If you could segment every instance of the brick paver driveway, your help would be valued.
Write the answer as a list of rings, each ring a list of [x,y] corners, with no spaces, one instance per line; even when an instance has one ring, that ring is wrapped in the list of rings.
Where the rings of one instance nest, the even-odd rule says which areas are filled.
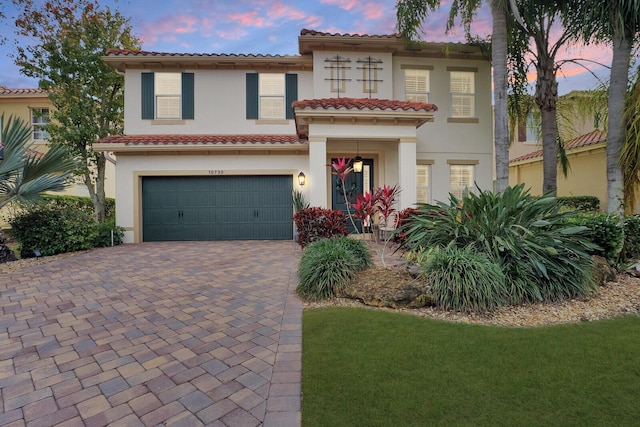
[[[301,341],[301,304],[295,295],[296,271],[300,250],[294,242],[253,242],[232,242],[145,243],[90,251],[0,277],[0,425],[61,426],[135,425],[295,426],[300,424]]]

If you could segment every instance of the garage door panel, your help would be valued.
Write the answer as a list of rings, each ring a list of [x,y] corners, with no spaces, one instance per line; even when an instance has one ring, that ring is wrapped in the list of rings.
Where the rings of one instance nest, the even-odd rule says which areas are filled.
[[[292,239],[292,176],[226,176],[224,177],[143,177],[143,241],[179,240]]]

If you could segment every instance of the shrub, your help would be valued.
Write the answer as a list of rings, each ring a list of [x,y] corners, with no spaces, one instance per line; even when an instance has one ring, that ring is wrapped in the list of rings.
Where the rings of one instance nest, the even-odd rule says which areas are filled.
[[[407,208],[400,211],[398,215],[398,221],[397,228],[400,230],[408,223],[413,215],[416,214],[417,208]],[[393,236],[392,240],[396,245],[401,245],[405,242],[407,238],[406,234],[401,231],[397,231]]]
[[[422,265],[422,272],[431,289],[431,293],[437,306],[446,310],[457,310],[471,312],[482,312],[491,310],[498,306],[502,305],[507,297],[507,290],[506,279],[500,266],[489,258],[486,254],[479,252],[469,246],[462,248],[453,245],[442,248],[436,248],[428,252]]]
[[[336,236],[344,236],[348,235],[348,231],[346,227],[346,220],[342,211],[338,210],[325,209],[318,207],[311,207],[300,211],[295,214],[293,218],[298,232],[298,242],[302,248],[313,242],[326,238],[330,238]]]
[[[312,243],[307,247],[302,255],[299,266],[299,283],[297,290],[302,297],[312,300],[320,300],[334,297],[338,289],[354,278],[357,272],[361,269],[362,261],[358,259],[356,255],[342,239],[331,238],[317,241]]]
[[[47,194],[43,196],[43,200],[55,206],[57,206],[61,209],[78,210],[85,212],[93,217],[94,213],[94,207],[90,198],[86,197],[66,195],[51,195]],[[108,220],[115,220],[115,199],[107,198],[105,208],[105,218]]]
[[[624,241],[622,255],[624,261],[640,258],[640,215],[631,215],[624,218]]]
[[[577,210],[583,212],[598,212],[600,208],[600,201],[597,197],[593,196],[565,196],[563,197],[557,197],[557,199],[563,206],[565,208],[569,210]]]
[[[408,236],[402,247],[411,252],[420,252],[429,248],[453,246],[460,248],[471,247],[501,266],[509,289],[509,301],[515,303],[539,300],[552,300],[586,294],[595,288],[590,276],[591,259],[588,251],[596,249],[586,236],[587,228],[583,226],[567,225],[567,219],[575,214],[568,212],[560,213],[561,205],[552,197],[532,198],[522,184],[497,193],[478,189],[478,194],[469,193],[459,200],[451,194],[449,204],[440,202],[436,205],[421,205],[401,231]]]
[[[624,243],[624,223],[615,215],[610,215],[603,213],[580,213],[568,219],[568,223],[576,225],[581,225],[590,229],[586,236],[598,247],[587,251],[592,255],[598,255],[606,258],[610,264],[615,265],[619,262]]]
[[[40,203],[25,206],[25,210],[10,219],[11,233],[14,239],[20,243],[22,257],[34,256],[34,250],[38,249],[43,256],[88,249],[92,247],[97,235],[95,222],[92,216],[81,210],[73,210],[61,209],[54,204]]]
[[[124,236],[124,228],[115,225],[115,220],[112,219],[95,225],[96,229],[96,236],[95,240],[93,244],[94,247],[104,247],[111,246],[112,240],[112,230],[113,232],[113,244],[118,245],[122,244]]]
[[[372,257],[371,253],[363,241],[359,239],[355,239],[351,238],[344,236],[346,237],[336,237],[331,240],[336,240],[336,244],[340,245],[346,248],[349,252],[353,254],[355,258],[358,263],[358,271],[360,271],[370,267],[372,263]]]

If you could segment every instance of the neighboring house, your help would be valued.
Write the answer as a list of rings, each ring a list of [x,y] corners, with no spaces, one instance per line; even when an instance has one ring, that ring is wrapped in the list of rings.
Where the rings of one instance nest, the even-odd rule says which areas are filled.
[[[492,148],[491,69],[479,48],[464,44],[427,43],[410,49],[398,35],[351,35],[302,30],[298,39],[299,55],[190,54],[119,50],[109,50],[103,60],[125,75],[125,135],[104,138],[93,147],[116,155],[116,222],[126,230],[125,242],[175,240],[264,239],[293,239],[292,189],[302,190],[313,207],[344,208],[341,185],[328,167],[333,159],[363,157],[363,172],[353,173],[346,185],[349,198],[383,184],[401,186],[399,209],[420,203],[447,200],[449,191],[459,195],[468,187],[492,188]]]
[[[589,91],[579,91],[575,90],[560,96],[557,105],[558,128],[560,136],[563,141],[568,141],[597,129],[601,124],[593,111],[589,111],[585,106],[593,97],[593,93]],[[538,107],[532,104],[535,113],[531,110],[527,115],[526,120],[517,124],[517,128],[512,132],[513,136],[508,157],[512,160],[537,151],[541,149],[541,125]]]
[[[5,120],[8,120],[10,116],[19,117],[32,127],[32,149],[39,152],[44,153],[47,149],[49,141],[49,136],[44,127],[49,123],[52,108],[47,96],[47,92],[36,88],[10,88],[0,85],[0,115],[4,114]],[[105,188],[107,197],[115,198],[115,167],[112,165],[107,165]],[[82,196],[88,196],[89,194],[85,184],[79,182],[72,185],[60,194],[64,194]]]
[[[566,142],[564,146],[570,165],[570,169],[566,178],[559,170],[557,180],[557,196],[596,196],[600,201],[600,210],[607,212],[606,142],[606,132],[595,130]],[[538,195],[542,194],[542,183],[543,179],[542,164],[543,157],[541,149],[510,160],[510,170],[509,185],[525,183],[526,187],[531,189],[531,194]],[[640,203],[635,208],[635,212],[640,213]]]

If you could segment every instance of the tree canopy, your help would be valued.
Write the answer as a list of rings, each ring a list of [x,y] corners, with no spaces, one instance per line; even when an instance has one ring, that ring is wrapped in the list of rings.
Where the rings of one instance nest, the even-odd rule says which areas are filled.
[[[16,21],[17,33],[24,40],[33,40],[32,44],[16,44],[15,61],[24,75],[39,79],[39,87],[50,92],[49,98],[53,107],[51,123],[47,127],[53,145],[59,144],[68,146],[75,157],[81,161],[81,166],[76,172],[83,180],[93,201],[97,221],[104,221],[105,194],[104,185],[106,162],[105,154],[92,150],[93,142],[108,135],[121,134],[123,130],[124,104],[123,77],[101,60],[108,48],[139,49],[140,41],[133,35],[130,20],[117,11],[112,11],[109,7],[101,8],[96,0],[47,0],[43,3],[30,0],[12,0],[21,12]]]

